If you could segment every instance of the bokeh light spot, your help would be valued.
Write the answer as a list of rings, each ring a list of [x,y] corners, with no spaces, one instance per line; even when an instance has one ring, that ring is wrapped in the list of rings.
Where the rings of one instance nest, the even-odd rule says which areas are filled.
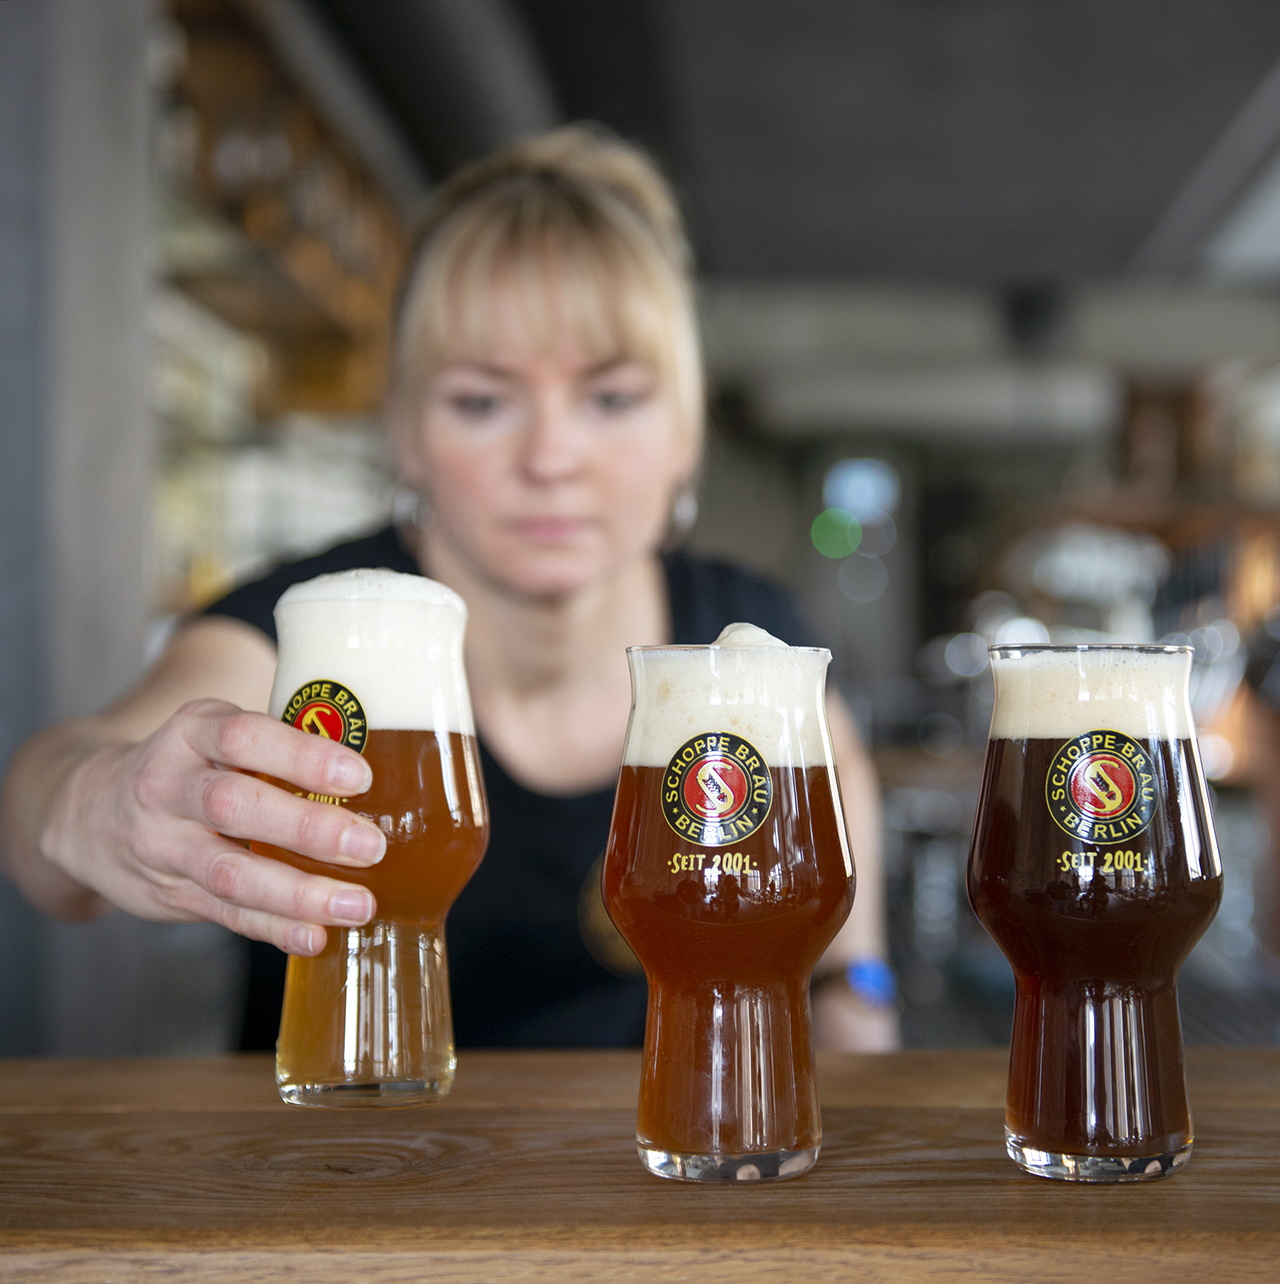
[[[811,539],[814,547],[822,556],[834,559],[842,559],[856,551],[862,539],[862,526],[851,512],[841,508],[827,508],[815,517],[811,526]]]
[[[885,461],[873,458],[846,458],[835,463],[826,472],[823,485],[824,502],[830,507],[844,509],[857,518],[865,520],[872,513],[892,514],[897,508],[901,491],[901,484],[897,471]]]
[[[889,581],[888,571],[883,562],[875,558],[853,556],[842,562],[837,574],[837,584],[844,597],[852,602],[865,604],[875,601],[884,593]]]

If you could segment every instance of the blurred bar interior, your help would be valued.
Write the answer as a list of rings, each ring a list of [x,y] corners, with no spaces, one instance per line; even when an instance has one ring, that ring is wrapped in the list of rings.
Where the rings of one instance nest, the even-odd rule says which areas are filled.
[[[1185,1034],[1191,1043],[1272,1043],[1280,1039],[1275,873],[1251,781],[1261,772],[1243,676],[1247,646],[1280,597],[1280,9],[1262,0],[910,4],[878,0],[191,0],[6,0],[0,7],[0,459],[5,599],[0,638],[8,694],[0,757],[45,720],[92,710],[133,679],[174,618],[265,563],[380,523],[393,493],[378,421],[391,301],[416,205],[456,163],[564,119],[596,119],[651,148],[676,179],[696,238],[714,419],[693,546],[737,558],[795,587],[836,649],[836,670],[873,741],[885,788],[893,941],[908,1046],[997,1044],[1007,1039],[1013,981],[966,906],[962,872],[991,697],[984,647],[993,641],[1174,639],[1195,645],[1194,698],[1229,881],[1222,912],[1183,976]],[[229,1047],[239,954],[217,928],[143,925],[119,915],[89,927],[46,923],[0,888],[0,1053],[196,1053]]]

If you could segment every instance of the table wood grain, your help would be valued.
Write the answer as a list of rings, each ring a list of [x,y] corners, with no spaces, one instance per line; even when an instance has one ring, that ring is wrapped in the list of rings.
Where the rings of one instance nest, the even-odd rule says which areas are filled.
[[[1193,1050],[1188,1061],[1198,1138],[1189,1167],[1165,1181],[1122,1187],[1075,1186],[1023,1176],[1003,1154],[1003,1052],[955,1051],[819,1058],[825,1134],[822,1157],[810,1175],[785,1183],[703,1188],[652,1178],[639,1165],[632,1140],[639,1057],[630,1053],[475,1053],[462,1056],[455,1091],[446,1102],[413,1111],[317,1111],[282,1106],[267,1057],[114,1061],[0,1061],[0,1281],[111,1284],[159,1281],[458,1281],[687,1279],[720,1280],[996,1281],[1190,1278],[1211,1271],[1213,1282],[1280,1279],[1280,1050]]]

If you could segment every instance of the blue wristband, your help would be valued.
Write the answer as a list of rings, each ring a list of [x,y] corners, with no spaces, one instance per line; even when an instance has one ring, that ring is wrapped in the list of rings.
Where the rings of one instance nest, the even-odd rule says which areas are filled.
[[[853,960],[846,966],[845,977],[850,990],[871,1007],[887,1007],[893,1005],[897,998],[897,987],[893,971],[885,961],[877,957],[869,956]]]

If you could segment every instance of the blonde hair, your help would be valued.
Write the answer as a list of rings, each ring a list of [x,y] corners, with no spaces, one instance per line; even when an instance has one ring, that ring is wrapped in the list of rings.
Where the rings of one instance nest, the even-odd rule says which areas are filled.
[[[572,125],[522,142],[463,168],[438,190],[417,238],[400,295],[392,353],[391,390],[393,405],[416,404],[434,370],[456,355],[483,353],[497,330],[496,284],[510,290],[518,323],[542,351],[553,349],[567,332],[591,357],[634,357],[651,363],[670,392],[682,425],[700,437],[703,421],[703,377],[691,282],[691,258],[673,192],[652,162],[638,149],[594,130]]]

